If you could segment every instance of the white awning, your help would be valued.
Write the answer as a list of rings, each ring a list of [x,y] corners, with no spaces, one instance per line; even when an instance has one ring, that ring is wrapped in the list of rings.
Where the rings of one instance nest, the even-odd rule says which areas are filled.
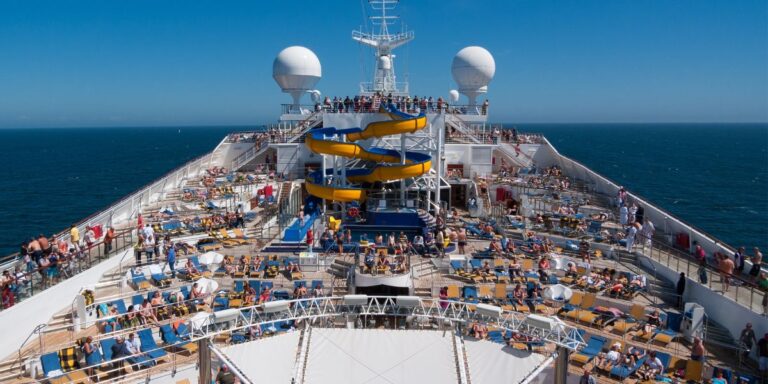
[[[221,348],[221,352],[229,358],[253,383],[290,383],[293,377],[295,363],[299,345],[300,331],[284,333],[249,342]]]
[[[514,349],[504,345],[485,340],[479,340],[465,339],[465,346],[467,353],[470,377],[471,383],[476,384],[514,383],[519,383],[540,366],[545,359],[544,355]]]
[[[457,382],[455,363],[452,340],[453,332],[408,330],[313,328],[311,336],[304,383],[313,384],[401,384],[446,383]]]

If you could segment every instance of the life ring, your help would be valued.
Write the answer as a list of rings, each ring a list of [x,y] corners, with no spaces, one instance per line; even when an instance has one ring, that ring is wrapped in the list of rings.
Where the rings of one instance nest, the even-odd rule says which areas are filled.
[[[352,207],[348,209],[348,216],[355,217],[359,216],[359,208],[355,207]]]

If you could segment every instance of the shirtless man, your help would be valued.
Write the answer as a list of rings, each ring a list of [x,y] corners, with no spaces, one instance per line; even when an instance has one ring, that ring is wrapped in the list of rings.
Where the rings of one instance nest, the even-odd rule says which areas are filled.
[[[51,245],[47,237],[46,238],[43,234],[39,234],[37,239],[38,243],[42,250],[44,254],[49,254],[51,250]]]
[[[735,265],[732,259],[725,255],[719,254],[719,265],[721,273],[721,279],[723,286],[723,291],[724,293],[729,291],[730,283],[730,276],[734,273]]]
[[[31,238],[27,246],[28,253],[31,254],[32,257],[35,262],[39,263],[40,258],[43,256],[42,248],[38,240]]]

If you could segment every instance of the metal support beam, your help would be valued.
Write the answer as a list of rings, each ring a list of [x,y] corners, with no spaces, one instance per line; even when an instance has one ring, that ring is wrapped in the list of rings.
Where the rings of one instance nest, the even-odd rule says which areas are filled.
[[[198,340],[198,363],[199,377],[198,384],[211,384],[211,356],[209,347],[208,343],[209,339],[207,338],[203,338]]]
[[[556,348],[556,353],[557,355],[555,363],[555,384],[566,384],[568,371],[568,365],[570,350],[563,346],[558,345]]]

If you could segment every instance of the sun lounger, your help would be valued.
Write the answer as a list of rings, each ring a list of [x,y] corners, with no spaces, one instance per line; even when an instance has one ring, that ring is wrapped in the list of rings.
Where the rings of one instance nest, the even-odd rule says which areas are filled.
[[[190,354],[197,352],[198,348],[197,344],[191,343],[188,341],[184,341],[179,338],[173,330],[170,325],[166,324],[160,327],[161,338],[166,345],[175,349],[184,351]]]
[[[151,329],[142,329],[137,332],[141,345],[141,351],[153,359],[158,359],[167,355],[166,351],[157,346],[151,333]]]
[[[84,383],[88,382],[88,378],[84,372],[80,371],[68,372],[78,368],[75,356],[75,349],[72,347],[62,350],[67,356],[60,356],[60,352],[52,352],[41,356],[40,360],[43,370],[45,376],[48,377],[51,384],[76,383]],[[69,366],[62,367],[62,361]]]
[[[135,288],[138,290],[146,289],[150,287],[150,283],[146,278],[144,274],[142,269],[138,268],[130,268],[131,281]]]
[[[603,337],[592,335],[587,342],[587,346],[577,353],[572,355],[571,359],[583,365],[587,364],[593,359],[602,351],[603,347],[607,341],[607,339]]]

